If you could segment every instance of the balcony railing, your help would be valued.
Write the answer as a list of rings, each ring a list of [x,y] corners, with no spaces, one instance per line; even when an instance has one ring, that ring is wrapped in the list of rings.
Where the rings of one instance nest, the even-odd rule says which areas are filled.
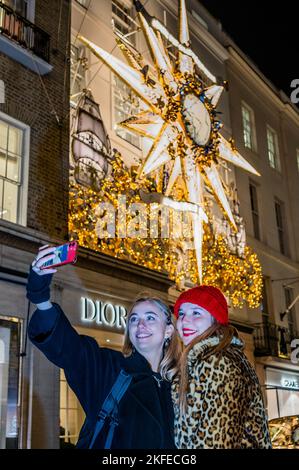
[[[36,55],[49,63],[50,47],[50,37],[48,34],[4,4],[0,1],[0,34],[9,38],[28,50],[32,51]]]
[[[292,340],[297,337],[296,334],[292,333],[286,328],[270,323],[261,323],[255,325],[254,336],[255,356],[268,356],[279,357],[288,359],[290,358],[291,350],[290,344]]]

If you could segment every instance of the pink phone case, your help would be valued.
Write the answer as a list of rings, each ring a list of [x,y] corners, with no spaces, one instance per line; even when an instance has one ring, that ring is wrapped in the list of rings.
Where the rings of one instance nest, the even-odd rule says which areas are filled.
[[[53,252],[56,256],[56,257],[48,261],[43,265],[42,264],[41,269],[49,269],[67,264],[74,263],[76,262],[78,244],[75,240],[66,244],[53,248]]]

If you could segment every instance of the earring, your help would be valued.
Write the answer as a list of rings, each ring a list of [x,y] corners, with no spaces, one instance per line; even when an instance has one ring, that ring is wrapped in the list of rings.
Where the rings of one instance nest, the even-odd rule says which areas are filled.
[[[165,337],[164,344],[164,348],[167,348],[169,346],[170,342],[170,339],[172,338],[167,337],[166,339]]]

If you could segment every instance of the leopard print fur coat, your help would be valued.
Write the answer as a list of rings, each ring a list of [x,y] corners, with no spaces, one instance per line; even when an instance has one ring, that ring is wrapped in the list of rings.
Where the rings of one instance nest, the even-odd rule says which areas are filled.
[[[210,337],[194,345],[188,355],[187,359],[189,378],[189,389],[187,395],[187,405],[186,412],[181,416],[178,402],[179,376],[175,377],[172,387],[172,393],[175,411],[175,437],[176,447],[184,449],[211,448],[217,449],[242,448],[271,448],[268,424],[259,383],[256,373],[243,352],[243,344],[241,340],[233,337],[232,342],[226,350],[202,360],[203,355],[210,348],[215,347],[220,340],[216,337]]]

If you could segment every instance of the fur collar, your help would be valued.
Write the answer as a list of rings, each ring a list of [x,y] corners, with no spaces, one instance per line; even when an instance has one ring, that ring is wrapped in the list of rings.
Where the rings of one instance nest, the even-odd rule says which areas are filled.
[[[220,340],[220,338],[216,336],[212,336],[212,337],[207,338],[195,344],[191,350],[189,351],[187,361],[189,365],[193,364],[195,362],[205,353],[210,349],[215,347],[219,344]],[[231,345],[237,347],[241,349],[245,346],[242,340],[235,337],[233,337],[231,341]]]

